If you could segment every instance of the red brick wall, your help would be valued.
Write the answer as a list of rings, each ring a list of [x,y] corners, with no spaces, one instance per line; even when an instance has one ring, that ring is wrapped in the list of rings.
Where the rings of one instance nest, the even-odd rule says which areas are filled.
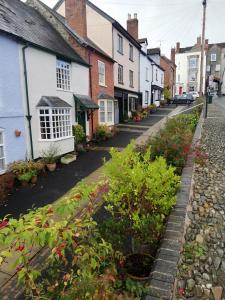
[[[85,38],[87,36],[87,32],[86,13],[86,0],[65,0],[65,14],[68,25],[76,31],[81,37]]]
[[[132,37],[136,40],[138,40],[138,19],[136,18],[132,18],[134,19],[128,19],[127,22],[127,30]]]
[[[13,187],[14,183],[15,176],[11,173],[6,173],[8,174],[0,175],[0,203],[3,202],[8,193],[12,192]]]
[[[165,70],[164,77],[164,86],[169,88],[172,95],[173,89],[174,85],[175,87],[176,69],[173,63],[166,60],[161,57],[160,62],[161,67]],[[173,69],[173,73],[172,71]]]
[[[91,52],[90,58],[91,70],[91,75],[92,91],[91,95],[93,100],[98,104],[98,98],[97,100],[98,95],[100,92],[104,92],[110,95],[110,96],[114,96],[114,67],[113,69],[114,64],[111,60],[106,58],[102,55],[99,54],[95,52]],[[98,64],[98,60],[102,61],[105,65],[105,83],[106,87],[101,86],[99,85]],[[98,121],[98,117],[99,113],[97,109],[94,113],[93,126],[94,133],[99,123]],[[90,133],[92,133],[92,128],[91,119],[90,122]]]

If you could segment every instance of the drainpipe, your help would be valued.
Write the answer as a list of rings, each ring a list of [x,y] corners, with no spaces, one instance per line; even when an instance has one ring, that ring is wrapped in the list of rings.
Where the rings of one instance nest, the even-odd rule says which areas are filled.
[[[28,47],[28,44],[27,44],[22,48],[23,60],[24,73],[25,87],[26,96],[27,112],[27,116],[26,116],[28,123],[29,134],[30,142],[31,154],[31,158],[34,159],[33,144],[32,132],[31,123],[32,115],[30,113],[29,93],[28,86],[27,66],[26,62],[26,58],[25,51]]]
[[[91,100],[93,96],[92,89],[92,72],[91,67],[92,69],[91,60],[91,52],[89,48],[88,51],[88,58],[90,67],[89,70],[89,78],[90,84],[89,82],[90,90],[90,94]],[[93,138],[94,128],[93,119],[94,117],[92,109],[91,111],[91,115],[90,113],[91,119],[91,124],[92,136]]]

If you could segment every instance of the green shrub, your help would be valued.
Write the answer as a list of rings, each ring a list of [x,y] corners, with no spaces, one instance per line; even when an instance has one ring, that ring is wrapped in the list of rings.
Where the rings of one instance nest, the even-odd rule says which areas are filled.
[[[97,142],[99,142],[103,141],[112,137],[113,135],[109,128],[105,125],[101,125],[97,127],[95,134],[95,138]]]
[[[186,162],[187,157],[190,151],[192,142],[193,132],[196,127],[198,122],[198,118],[197,114],[191,114],[187,115],[180,115],[176,117],[169,120],[164,128],[160,132],[157,136],[150,140],[151,148],[151,161],[161,156],[165,158],[168,165],[171,165],[175,167],[178,174],[181,174],[183,168]]]
[[[125,235],[130,234],[136,239],[146,242],[152,243],[158,239],[160,235],[166,217],[175,203],[175,197],[179,184],[179,176],[174,175],[174,167],[168,167],[164,158],[160,157],[153,162],[149,162],[150,152],[150,148],[143,155],[135,151],[133,144],[130,144],[122,153],[114,149],[111,150],[112,160],[104,165],[104,172],[109,180],[109,192],[105,196],[108,211],[111,213],[117,223],[121,220],[125,225],[120,233]]]
[[[30,171],[30,172],[25,173],[20,175],[18,175],[18,180],[21,181],[29,182],[34,175],[34,173]]]
[[[58,158],[58,148],[52,144],[48,149],[43,151],[42,154],[43,159],[46,164],[52,164],[56,162]]]
[[[84,142],[85,140],[85,134],[84,130],[82,126],[78,124],[79,125],[73,125],[73,135],[75,138],[75,142],[76,144],[80,144]]]

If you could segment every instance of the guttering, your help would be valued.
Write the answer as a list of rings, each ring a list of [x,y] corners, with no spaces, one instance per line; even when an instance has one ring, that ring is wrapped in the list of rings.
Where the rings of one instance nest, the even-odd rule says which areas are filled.
[[[28,43],[26,45],[22,47],[23,61],[24,74],[25,86],[26,97],[27,113],[26,117],[28,122],[29,137],[30,141],[31,154],[31,158],[34,159],[33,143],[32,132],[31,122],[32,116],[30,113],[30,106],[29,97],[28,82],[27,69],[26,58],[25,51],[28,47],[29,46]]]

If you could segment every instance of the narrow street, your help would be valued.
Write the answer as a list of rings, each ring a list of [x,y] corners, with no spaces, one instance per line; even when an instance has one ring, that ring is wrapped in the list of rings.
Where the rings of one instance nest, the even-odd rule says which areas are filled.
[[[52,203],[61,197],[80,181],[102,166],[103,158],[109,159],[110,157],[109,151],[111,147],[125,148],[131,140],[137,138],[152,126],[158,122],[165,116],[169,114],[176,106],[170,105],[169,107],[161,108],[156,112],[154,114],[138,123],[132,122],[123,126],[118,134],[109,140],[98,144],[96,149],[94,151],[90,151],[80,154],[77,160],[68,165],[59,165],[56,171],[52,173],[51,172],[47,172],[40,176],[37,185],[31,185],[25,188],[20,188],[10,195],[8,197],[5,205],[0,208],[0,219],[9,214],[13,217],[17,218],[22,214],[26,213],[29,208],[36,207],[40,207]]]

